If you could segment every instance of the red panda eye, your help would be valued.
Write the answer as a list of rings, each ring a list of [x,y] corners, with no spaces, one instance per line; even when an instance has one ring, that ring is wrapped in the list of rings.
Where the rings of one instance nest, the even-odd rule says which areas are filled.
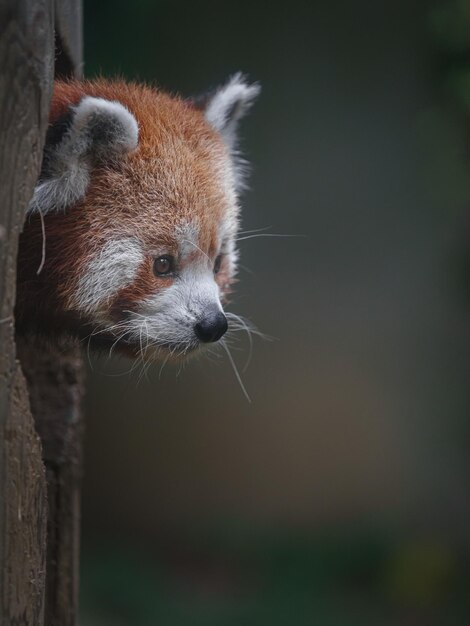
[[[171,274],[174,270],[174,258],[169,255],[164,255],[155,259],[153,268],[155,276],[165,276]]]
[[[214,274],[216,274],[220,271],[221,267],[222,259],[222,254],[219,254],[216,258],[214,264],[214,269],[213,267]]]

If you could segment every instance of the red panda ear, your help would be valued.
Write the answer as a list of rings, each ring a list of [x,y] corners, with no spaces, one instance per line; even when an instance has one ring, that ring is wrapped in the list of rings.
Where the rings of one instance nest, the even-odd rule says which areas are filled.
[[[220,87],[214,92],[204,98],[202,105],[206,120],[222,135],[230,150],[235,150],[237,141],[236,133],[239,121],[249,110],[261,89],[258,83],[249,84],[246,79],[241,73],[237,73],[224,85]]]
[[[91,167],[97,162],[105,162],[121,158],[126,153],[135,149],[138,144],[138,125],[134,116],[120,102],[85,96],[76,107],[71,107],[68,112],[51,126],[47,134],[41,174],[27,212],[39,211],[44,214],[53,211],[66,209],[85,196],[89,183]]]
[[[247,165],[237,149],[238,138],[237,133],[239,121],[248,111],[261,90],[259,83],[249,84],[246,79],[241,73],[236,73],[227,83],[211,93],[192,99],[192,104],[197,108],[203,111],[207,122],[221,135],[231,154],[236,187],[240,191],[244,189],[247,170]]]

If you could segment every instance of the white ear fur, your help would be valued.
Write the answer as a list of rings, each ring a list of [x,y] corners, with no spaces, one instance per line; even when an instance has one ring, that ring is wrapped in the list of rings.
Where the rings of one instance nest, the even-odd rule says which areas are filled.
[[[138,125],[135,118],[124,105],[116,101],[110,101],[100,98],[85,96],[75,109],[74,128],[77,132],[89,133],[96,149],[101,143],[105,152],[126,152],[136,149],[138,142]]]
[[[44,214],[53,211],[65,209],[84,197],[89,184],[90,171],[94,161],[103,161],[115,159],[136,148],[138,144],[138,125],[134,116],[120,102],[85,96],[76,107],[72,107],[69,125],[58,142],[51,141],[49,146],[47,140],[44,153],[43,170],[28,209],[29,214],[38,211]]]
[[[222,136],[230,149],[236,148],[236,131],[239,120],[246,114],[261,90],[260,85],[256,83],[252,84],[248,84],[245,78],[241,73],[237,73],[223,86],[217,89],[215,93],[208,100],[205,107],[205,118]]]

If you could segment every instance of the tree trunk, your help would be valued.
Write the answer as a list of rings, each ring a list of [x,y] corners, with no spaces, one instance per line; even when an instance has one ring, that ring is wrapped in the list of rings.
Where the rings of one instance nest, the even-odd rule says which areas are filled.
[[[26,209],[40,170],[43,144],[47,127],[55,58],[57,75],[79,74],[81,66],[81,0],[58,1],[55,7],[53,0],[0,0],[0,372],[0,625],[71,626],[76,624],[78,584],[79,492],[81,469],[81,433],[80,402],[83,386],[81,357],[76,347],[38,347],[32,339],[15,346],[14,331],[14,311],[17,245]]]

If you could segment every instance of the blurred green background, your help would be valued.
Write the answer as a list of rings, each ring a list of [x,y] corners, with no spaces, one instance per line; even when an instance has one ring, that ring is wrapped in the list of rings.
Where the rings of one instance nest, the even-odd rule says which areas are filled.
[[[268,232],[303,236],[290,238],[261,237],[241,241],[242,267],[232,310],[249,318],[274,341],[255,340],[251,362],[242,375],[253,403],[246,402],[226,357],[190,362],[182,371],[169,367],[127,373],[132,364],[123,360],[92,359],[89,378],[83,512],[82,626],[236,626],[470,625],[470,481],[469,468],[470,418],[470,162],[470,1],[344,1],[238,2],[146,0],[86,0],[85,5],[85,74],[138,78],[189,96],[215,86],[240,69],[262,84],[262,95],[243,127],[243,147],[253,166],[251,188],[243,200],[243,229],[269,228]],[[233,355],[242,371],[250,348],[242,337]]]

